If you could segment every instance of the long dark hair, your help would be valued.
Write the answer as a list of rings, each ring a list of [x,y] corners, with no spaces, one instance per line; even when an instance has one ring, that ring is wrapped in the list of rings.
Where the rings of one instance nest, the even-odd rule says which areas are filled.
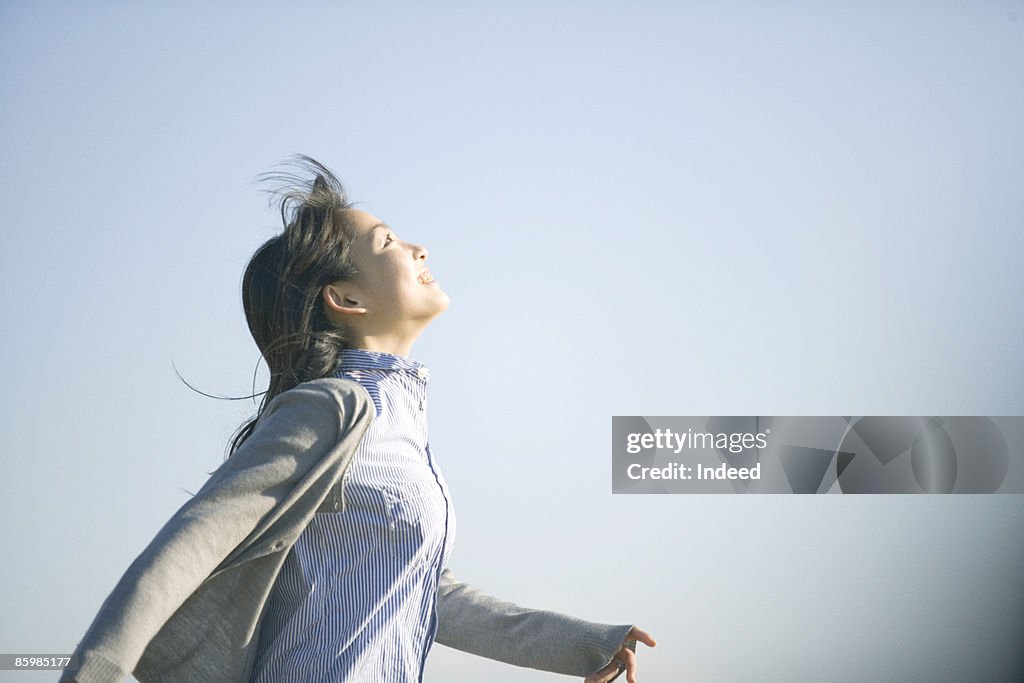
[[[252,433],[267,404],[277,395],[303,382],[332,375],[347,342],[344,330],[332,325],[324,313],[321,295],[322,288],[331,282],[351,279],[357,272],[351,258],[352,235],[342,211],[353,207],[342,184],[332,171],[309,156],[295,155],[278,170],[260,176],[279,203],[283,231],[260,246],[247,264],[242,281],[242,301],[249,329],[270,372],[270,382],[255,416],[240,426],[231,439],[228,455],[232,455]]]

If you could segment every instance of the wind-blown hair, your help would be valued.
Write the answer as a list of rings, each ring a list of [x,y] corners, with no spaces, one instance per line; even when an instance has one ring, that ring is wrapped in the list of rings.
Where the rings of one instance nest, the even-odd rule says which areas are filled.
[[[331,282],[351,279],[357,272],[351,258],[352,235],[342,211],[353,207],[342,184],[332,171],[309,156],[295,155],[278,170],[259,176],[279,203],[283,232],[258,247],[245,269],[242,281],[242,300],[248,327],[270,372],[270,382],[255,416],[239,427],[232,438],[228,455],[233,454],[250,435],[268,403],[279,394],[303,382],[332,375],[347,344],[345,331],[332,325],[324,313],[321,295],[322,288]]]

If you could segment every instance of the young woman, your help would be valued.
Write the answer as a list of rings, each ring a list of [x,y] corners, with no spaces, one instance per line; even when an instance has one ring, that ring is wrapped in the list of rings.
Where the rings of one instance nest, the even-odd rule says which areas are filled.
[[[104,603],[60,680],[84,683],[121,681],[130,671],[143,683],[168,681],[265,683],[339,681],[421,681],[425,659],[434,641],[511,664],[584,677],[587,683],[609,682],[625,670],[628,683],[636,681],[635,643],[656,644],[648,634],[633,625],[605,625],[497,600],[456,579],[447,566],[456,531],[455,514],[445,480],[426,440],[427,369],[409,356],[416,338],[449,306],[449,298],[427,268],[427,249],[401,239],[391,227],[353,206],[331,171],[309,157],[298,157],[300,172],[267,177],[286,184],[280,198],[284,231],[260,246],[243,276],[243,302],[249,328],[270,370],[270,383],[257,415],[236,433],[228,459],[162,529],[130,567]]]

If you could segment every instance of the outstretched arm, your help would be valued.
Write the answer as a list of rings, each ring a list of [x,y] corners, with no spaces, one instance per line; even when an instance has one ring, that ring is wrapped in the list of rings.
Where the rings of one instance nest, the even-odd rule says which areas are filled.
[[[628,636],[637,630],[633,625],[612,625],[590,622],[556,612],[521,607],[512,603],[498,600],[455,578],[448,568],[441,575],[438,593],[438,629],[436,641],[450,647],[507,663],[552,672],[578,676],[595,676],[611,665],[616,672]],[[589,678],[587,683],[609,680],[605,678]]]

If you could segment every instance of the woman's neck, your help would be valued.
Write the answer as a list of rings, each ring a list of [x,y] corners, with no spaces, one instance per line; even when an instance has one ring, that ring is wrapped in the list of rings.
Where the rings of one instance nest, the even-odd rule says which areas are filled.
[[[391,336],[363,336],[350,339],[349,347],[373,351],[383,352],[406,357],[410,356],[412,347],[416,338],[411,339],[403,337]]]

